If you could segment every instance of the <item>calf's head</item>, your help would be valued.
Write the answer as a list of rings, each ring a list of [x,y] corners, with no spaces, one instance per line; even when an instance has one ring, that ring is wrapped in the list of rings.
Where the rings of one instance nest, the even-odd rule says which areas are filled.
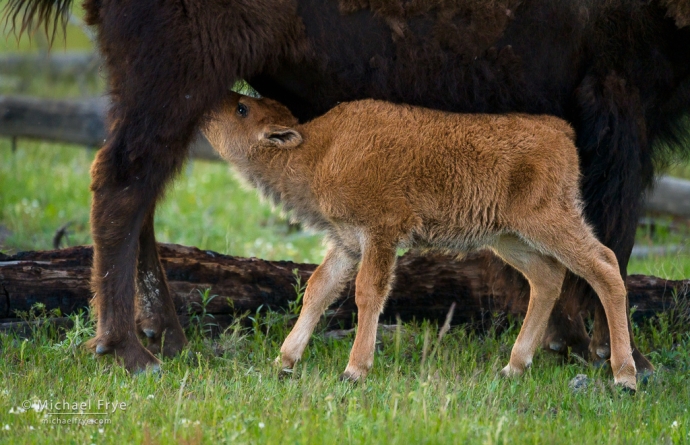
[[[215,149],[224,157],[237,160],[251,157],[258,150],[269,148],[292,148],[301,144],[303,139],[300,133],[294,127],[298,124],[297,120],[286,107],[275,101],[265,98],[254,98],[231,92],[216,110],[210,114],[202,130]]]

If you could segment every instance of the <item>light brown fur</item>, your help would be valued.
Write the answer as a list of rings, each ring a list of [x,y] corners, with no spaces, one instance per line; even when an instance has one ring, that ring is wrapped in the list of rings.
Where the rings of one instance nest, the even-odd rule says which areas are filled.
[[[373,364],[376,326],[393,279],[396,253],[398,247],[431,248],[462,252],[487,247],[526,276],[531,286],[529,309],[503,375],[521,374],[529,365],[543,337],[551,310],[558,296],[566,268],[587,280],[599,295],[607,314],[612,341],[612,365],[616,382],[630,389],[636,388],[635,369],[628,335],[625,300],[626,292],[614,254],[596,239],[582,216],[578,184],[578,159],[571,126],[551,116],[456,114],[371,100],[340,104],[325,115],[300,126],[286,108],[270,99],[255,99],[233,94],[209,120],[204,131],[215,148],[269,198],[284,205],[298,220],[327,233],[330,247],[325,259],[309,281],[300,318],[281,348],[281,364],[289,369],[299,360],[319,318],[357,268],[355,299],[358,307],[358,330],[344,377],[355,380],[365,377]],[[240,103],[248,111],[245,118],[239,114]]]

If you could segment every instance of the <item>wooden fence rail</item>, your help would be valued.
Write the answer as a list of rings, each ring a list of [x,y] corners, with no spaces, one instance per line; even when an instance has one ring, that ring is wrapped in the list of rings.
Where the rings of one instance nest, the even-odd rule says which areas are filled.
[[[7,54],[0,57],[0,75],[21,76],[30,75],[37,72],[55,77],[80,77],[97,75],[101,66],[101,59],[97,54],[83,51],[70,51],[60,53],[46,52],[31,54],[17,53],[19,54]]]
[[[12,138],[23,138],[38,139],[97,147],[103,146],[106,136],[105,114],[108,102],[105,98],[96,98],[76,100],[58,100],[16,96],[0,96],[0,135]],[[191,146],[191,157],[209,160],[220,160],[220,158],[205,138],[200,133]]]

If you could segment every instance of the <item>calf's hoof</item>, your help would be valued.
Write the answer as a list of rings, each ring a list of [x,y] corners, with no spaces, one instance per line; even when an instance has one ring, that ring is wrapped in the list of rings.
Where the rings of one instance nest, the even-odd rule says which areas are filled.
[[[624,391],[633,394],[635,393],[637,388],[636,374],[633,368],[632,373],[626,372],[625,374],[621,373],[613,378],[616,385]]]
[[[612,368],[614,371],[614,380],[615,384],[625,391],[634,394],[637,388],[637,382],[636,377],[637,375],[635,366],[631,356],[621,366],[614,366],[612,363]]]
[[[355,382],[359,382],[365,379],[366,375],[368,374],[368,370],[360,369],[352,365],[348,365],[346,369],[340,376],[340,380],[342,381]]]
[[[146,371],[160,372],[160,361],[136,340],[117,344],[112,344],[106,339],[96,337],[87,342],[87,347],[93,350],[97,355],[101,356],[111,354],[132,374],[136,374]]]
[[[519,376],[523,374],[524,372],[523,370],[519,369],[508,364],[498,373],[503,377],[510,378]]]
[[[622,392],[627,393],[633,396],[636,392],[637,387],[635,379],[629,380],[620,380],[616,379],[615,382],[616,385]]]
[[[281,354],[275,359],[274,364],[279,367],[280,367],[284,370],[288,370],[291,372],[294,367],[298,361],[298,359],[289,354],[285,353],[281,351]]]
[[[287,366],[281,356],[278,356],[273,362],[274,366],[278,369],[278,379],[283,380],[292,377],[294,374],[294,364]]]
[[[531,359],[530,361],[523,363],[516,361],[507,365],[500,371],[500,375],[504,377],[510,377],[519,376],[523,374],[525,370],[531,367]]]

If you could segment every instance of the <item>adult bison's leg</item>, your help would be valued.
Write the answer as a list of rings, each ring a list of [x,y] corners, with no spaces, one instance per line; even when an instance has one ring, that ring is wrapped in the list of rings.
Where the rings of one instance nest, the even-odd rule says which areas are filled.
[[[98,28],[99,47],[107,66],[113,103],[110,113],[111,128],[106,146],[99,152],[92,168],[92,227],[94,250],[92,281],[98,318],[97,334],[91,343],[96,352],[117,354],[129,370],[138,370],[157,363],[156,358],[138,340],[136,327],[137,322],[154,352],[163,348],[163,353],[172,353],[184,345],[185,339],[177,321],[155,247],[153,219],[156,204],[167,184],[183,164],[192,138],[204,115],[227,95],[227,90],[240,78],[247,78],[286,59],[300,60],[308,48],[294,2],[190,2],[151,0],[119,0],[115,1],[87,2],[88,22]],[[138,314],[134,305],[137,288],[140,296]]]
[[[111,129],[106,145],[97,155],[92,168],[92,199],[91,221],[94,249],[92,287],[95,294],[94,305],[97,315],[97,334],[89,343],[97,354],[115,354],[131,372],[159,364],[151,352],[175,353],[184,345],[186,340],[177,320],[165,278],[160,266],[153,233],[153,218],[156,204],[167,184],[179,170],[187,157],[188,147],[204,112],[208,110],[224,95],[228,80],[208,79],[204,81],[193,78],[201,71],[194,63],[193,56],[182,60],[171,58],[170,51],[160,50],[151,62],[155,64],[150,70],[168,76],[153,82],[145,67],[129,72],[130,66],[116,61],[131,56],[108,57],[113,104],[110,113]],[[137,335],[136,323],[149,339],[150,351],[144,348]],[[134,303],[137,290],[140,297],[138,314]],[[172,47],[176,43],[168,39],[160,44]],[[160,72],[161,65],[168,68]]]
[[[95,293],[94,304],[98,317],[97,334],[90,344],[98,354],[112,353],[122,360],[129,371],[137,371],[159,362],[140,342],[135,331],[135,279],[137,275],[137,257],[145,268],[141,272],[145,274],[160,267],[156,250],[152,247],[152,211],[166,184],[184,162],[197,116],[168,116],[172,128],[166,127],[165,110],[137,110],[123,109],[122,103],[116,103],[112,112],[115,125],[107,144],[98,154],[92,167],[92,187],[93,194],[91,221],[94,244],[94,259],[92,275],[92,286]],[[157,126],[146,128],[139,119],[132,121],[117,116],[148,116],[148,122],[159,121]],[[147,290],[151,292],[168,293],[164,278]],[[141,237],[145,242],[140,252],[139,242]],[[141,106],[146,107],[147,101],[141,100]],[[159,270],[155,276],[162,277]]]
[[[565,276],[560,296],[555,305],[549,320],[547,331],[543,340],[543,347],[556,353],[563,354],[573,353],[583,357],[587,357],[590,343],[590,339],[580,312],[584,306],[581,297],[592,291],[585,281],[568,271]]]
[[[252,36],[267,36],[260,30],[252,33],[241,27],[261,21],[246,17],[226,5],[203,3],[145,0],[101,2],[89,12],[89,23],[97,26],[99,46],[107,67],[112,104],[109,114],[110,128],[106,145],[97,155],[92,168],[92,203],[91,220],[94,248],[92,283],[98,320],[97,334],[90,342],[96,353],[114,353],[130,371],[141,370],[158,362],[151,352],[174,353],[184,345],[186,340],[177,320],[155,244],[153,221],[156,205],[166,186],[183,165],[193,136],[204,115],[227,94],[227,90],[239,76],[240,64],[247,73],[254,69],[247,55],[254,46],[245,40]],[[148,339],[150,351],[143,347],[137,335],[137,325]],[[263,59],[262,54],[251,54]],[[266,29],[276,28],[263,24]]]
[[[154,354],[162,352],[164,356],[173,356],[185,346],[187,341],[177,316],[174,303],[169,291],[165,274],[159,259],[154,231],[154,211],[152,207],[145,219],[139,239],[139,249],[137,267],[135,318],[138,332],[147,339],[147,349]]]
[[[590,73],[581,84],[577,93],[581,121],[578,130],[578,146],[583,177],[582,186],[586,217],[600,240],[616,254],[622,277],[626,278],[626,268],[633,247],[638,218],[640,214],[642,192],[651,183],[653,176],[653,166],[645,135],[644,120],[637,90],[616,74],[610,72],[601,74]],[[572,326],[580,317],[578,302],[588,303],[592,301],[593,292],[585,282],[568,273],[565,280],[561,297],[552,317],[545,341],[547,349],[554,340],[563,336],[561,326]],[[594,297],[595,319],[593,337],[588,347],[591,358],[595,360],[608,359],[610,352],[609,330],[603,308],[598,299]],[[633,340],[630,320],[628,320],[633,355],[638,372],[650,372],[654,369],[650,362],[639,352]]]

